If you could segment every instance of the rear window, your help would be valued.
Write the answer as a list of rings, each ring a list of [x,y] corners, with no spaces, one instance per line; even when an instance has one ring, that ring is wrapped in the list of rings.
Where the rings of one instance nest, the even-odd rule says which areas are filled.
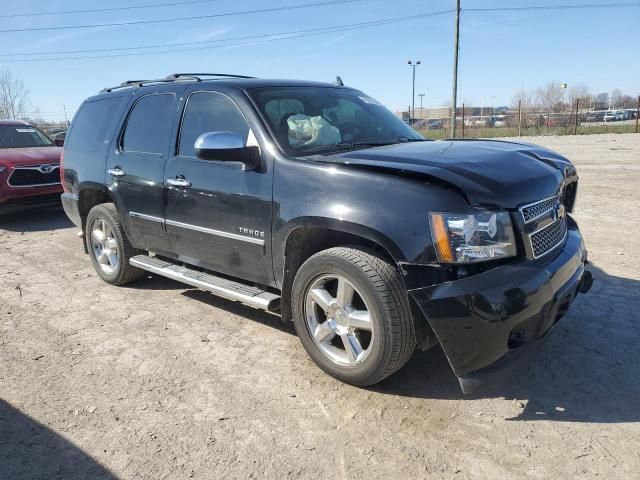
[[[121,149],[127,152],[132,152],[156,154],[165,154],[169,142],[174,94],[152,94],[140,98],[135,104],[131,112],[123,135]]]
[[[122,102],[122,97],[97,100],[84,103],[81,107],[74,120],[65,143],[65,149],[70,150],[95,151],[100,150],[105,143],[109,141],[110,127],[113,122],[113,118],[116,114]]]
[[[29,125],[0,125],[0,148],[25,148],[51,146],[53,143],[48,137],[37,129]]]

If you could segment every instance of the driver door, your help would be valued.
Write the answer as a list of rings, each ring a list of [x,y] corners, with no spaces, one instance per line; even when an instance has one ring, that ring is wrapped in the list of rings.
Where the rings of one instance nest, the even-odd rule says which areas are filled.
[[[255,140],[248,122],[235,102],[226,94],[214,91],[199,91],[194,89],[190,92],[186,101],[175,153],[168,161],[165,169],[166,227],[172,249],[179,260],[229,275],[264,284],[271,284],[273,280],[273,269],[267,252],[271,251],[272,187],[273,171],[270,163],[262,159],[259,168],[244,171],[242,163],[212,159],[204,160],[196,156],[194,145],[200,135],[211,132],[232,132],[241,135],[246,144]]]

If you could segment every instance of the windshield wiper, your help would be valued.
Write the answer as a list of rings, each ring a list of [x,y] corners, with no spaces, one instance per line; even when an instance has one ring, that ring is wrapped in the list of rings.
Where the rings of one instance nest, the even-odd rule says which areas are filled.
[[[335,146],[340,147],[354,148],[361,147],[372,147],[393,145],[395,144],[413,142],[420,142],[427,141],[427,139],[422,139],[403,137],[399,137],[392,141],[380,142],[373,142],[375,141],[367,142],[345,142],[339,143]]]
[[[338,147],[345,147],[349,148],[358,147],[370,147],[383,146],[392,145],[398,142],[342,142],[335,145]]]

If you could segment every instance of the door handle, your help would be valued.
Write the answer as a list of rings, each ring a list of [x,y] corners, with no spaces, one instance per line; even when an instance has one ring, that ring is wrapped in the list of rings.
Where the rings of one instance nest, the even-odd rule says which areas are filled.
[[[182,176],[178,176],[174,179],[169,178],[165,182],[169,185],[176,187],[188,188],[191,187],[191,182],[190,182],[183,177]]]
[[[112,169],[108,169],[107,171],[111,176],[116,177],[121,177],[126,175],[126,174],[120,167],[116,167]]]

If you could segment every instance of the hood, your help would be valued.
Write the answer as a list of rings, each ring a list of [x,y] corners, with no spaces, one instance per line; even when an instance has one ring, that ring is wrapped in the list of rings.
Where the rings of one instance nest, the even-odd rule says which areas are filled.
[[[472,205],[497,206],[504,208],[515,208],[519,205],[537,201],[557,194],[565,178],[576,176],[575,169],[569,160],[554,152],[532,144],[489,140],[447,140],[439,141],[411,142],[345,152],[323,157],[324,161],[380,170],[386,170],[412,174],[417,174],[449,184],[462,191]]]
[[[49,146],[45,147],[11,148],[0,149],[0,165],[5,167],[28,166],[44,164],[59,164],[62,151],[62,147]]]

